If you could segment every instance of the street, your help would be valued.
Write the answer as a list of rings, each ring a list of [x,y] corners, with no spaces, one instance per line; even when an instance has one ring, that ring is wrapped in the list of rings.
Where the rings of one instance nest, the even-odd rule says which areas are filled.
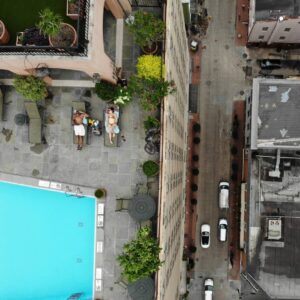
[[[230,267],[228,251],[228,242],[219,242],[218,237],[218,220],[222,217],[228,218],[228,211],[218,209],[218,185],[221,180],[230,181],[230,149],[232,112],[234,99],[241,99],[241,94],[246,88],[245,74],[241,68],[247,64],[244,55],[245,48],[235,46],[235,14],[236,0],[221,1],[211,0],[204,3],[210,20],[206,38],[202,40],[201,77],[200,91],[198,102],[198,110],[200,114],[201,134],[199,188],[197,235],[196,243],[197,247],[195,271],[195,278],[191,285],[189,299],[204,299],[203,280],[208,277],[214,278],[214,294],[213,299],[220,300],[239,299],[240,281],[228,281],[228,272]],[[207,249],[201,248],[199,239],[200,225],[207,222],[211,227],[211,246]]]

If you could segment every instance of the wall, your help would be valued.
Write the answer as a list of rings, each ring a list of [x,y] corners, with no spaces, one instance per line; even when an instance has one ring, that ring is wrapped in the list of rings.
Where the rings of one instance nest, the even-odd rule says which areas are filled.
[[[189,58],[188,45],[185,31],[183,11],[181,2],[176,0],[171,0],[167,2],[166,13],[166,50],[165,59],[167,80],[174,80],[177,90],[174,94],[167,96],[164,101],[163,108],[163,127],[161,161],[161,174],[158,223],[158,236],[162,250],[161,257],[164,263],[157,275],[157,299],[162,300],[174,300],[179,299],[180,275],[182,260],[184,234],[185,200],[186,164],[187,136],[188,112],[189,65]]]

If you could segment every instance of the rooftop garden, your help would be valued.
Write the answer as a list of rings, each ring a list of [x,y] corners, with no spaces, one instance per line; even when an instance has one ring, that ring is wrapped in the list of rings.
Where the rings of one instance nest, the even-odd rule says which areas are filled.
[[[54,15],[59,16],[60,23],[66,23],[73,26],[75,30],[77,30],[77,22],[78,16],[75,15],[78,11],[78,6],[79,0],[38,0],[40,1],[32,0],[16,0],[12,1],[8,0],[1,0],[1,5],[0,18],[9,34],[9,40],[4,42],[0,40],[0,45],[19,46],[52,46],[51,40],[49,43],[47,32],[41,32],[37,25],[41,20],[41,14],[47,7]],[[75,13],[75,14],[67,17],[67,6],[70,13]],[[64,29],[64,31],[68,31],[69,34],[76,34],[76,32],[72,33],[70,29]],[[0,28],[0,36],[3,29]]]

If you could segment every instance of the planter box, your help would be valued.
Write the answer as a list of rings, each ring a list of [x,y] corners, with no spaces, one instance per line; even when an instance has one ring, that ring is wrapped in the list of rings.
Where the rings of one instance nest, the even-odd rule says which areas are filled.
[[[66,0],[67,4],[66,5],[66,15],[70,18],[74,20],[77,20],[79,17],[79,8],[80,0],[79,0],[74,3],[70,3],[69,0]],[[77,10],[77,12],[78,13],[73,12],[75,11]],[[77,7],[77,9],[75,8]]]

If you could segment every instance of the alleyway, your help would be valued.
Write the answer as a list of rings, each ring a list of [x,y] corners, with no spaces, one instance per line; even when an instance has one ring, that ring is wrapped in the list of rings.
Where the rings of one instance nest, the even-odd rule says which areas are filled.
[[[235,22],[236,0],[223,1],[212,0],[205,1],[204,5],[207,9],[210,22],[206,37],[202,42],[201,78],[198,107],[201,123],[201,129],[199,189],[197,236],[197,246],[195,276],[190,289],[190,300],[203,299],[203,279],[210,277],[214,279],[215,286],[214,291],[214,300],[239,299],[239,293],[240,285],[239,281],[228,281],[228,276],[231,266],[229,261],[228,242],[222,244],[218,239],[218,233],[217,226],[219,218],[224,217],[229,218],[229,212],[225,210],[220,210],[218,206],[218,183],[222,180],[230,181],[230,150],[233,101],[243,99],[244,91],[247,90],[247,85],[242,67],[246,65],[246,55],[244,55],[245,47],[236,47],[235,38]],[[211,227],[211,245],[209,249],[202,249],[199,240],[200,225],[207,222]]]

